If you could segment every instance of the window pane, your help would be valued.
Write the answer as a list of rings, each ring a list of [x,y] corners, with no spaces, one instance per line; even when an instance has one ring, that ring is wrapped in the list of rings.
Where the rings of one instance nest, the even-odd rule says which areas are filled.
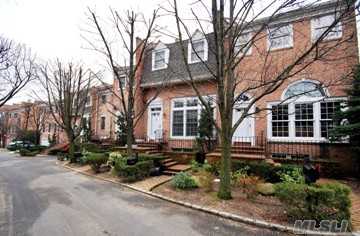
[[[336,101],[332,102],[321,102],[321,123],[320,121],[321,127],[320,126],[321,133],[321,137],[328,138],[329,136],[329,131],[334,128],[335,124],[334,120],[336,113],[340,111],[341,106],[339,101]]]
[[[159,51],[155,52],[154,61],[154,68],[160,68],[164,67],[166,62],[165,61],[165,51],[163,50],[161,51]]]
[[[313,28],[314,32],[314,38],[315,40],[319,38],[331,25],[335,20],[335,15],[327,15],[312,20]],[[330,32],[326,35],[325,39],[329,39],[341,37],[342,31],[341,23],[339,23],[334,27],[332,28]]]
[[[313,125],[314,127],[313,116],[313,104],[295,104],[295,136],[298,137],[313,137],[314,135],[314,130]]]
[[[198,111],[196,110],[188,110],[186,113],[186,136],[197,136],[198,130]]]
[[[183,119],[183,115],[184,111],[180,110],[182,111],[173,111],[173,123],[172,132],[173,136],[183,136],[183,126],[184,128]]]
[[[288,105],[280,105],[276,106],[273,106],[272,109],[272,136],[275,137],[285,137],[289,136],[289,132],[288,109]]]
[[[285,94],[285,98],[289,98],[297,96],[319,97],[321,97],[325,94],[322,88],[318,85],[312,82],[308,81],[303,81],[305,82],[300,82],[293,85],[288,88]]]
[[[245,33],[247,34],[240,35],[235,45],[234,52],[236,54],[240,53],[241,54],[245,53],[250,54],[251,52],[251,43],[249,42],[251,38],[251,33]]]
[[[292,38],[292,30],[291,25],[285,25],[287,26],[283,26],[271,28],[270,27],[269,32],[268,39],[270,44],[270,48],[282,48],[291,46]]]
[[[192,43],[191,56],[191,60],[194,61],[200,61],[200,59],[198,58],[204,59],[204,50],[205,43],[204,45],[204,40],[200,40]]]
[[[105,129],[105,117],[101,117],[101,128],[102,130]]]
[[[177,108],[183,107],[184,106],[184,102],[182,101],[175,101],[174,103],[174,107]]]
[[[198,105],[198,101],[195,97],[195,99],[188,99],[187,101],[187,105],[186,103],[187,107],[193,107]]]

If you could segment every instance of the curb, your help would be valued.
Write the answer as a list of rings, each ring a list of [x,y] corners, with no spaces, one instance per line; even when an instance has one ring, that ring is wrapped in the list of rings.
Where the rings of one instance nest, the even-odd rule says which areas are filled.
[[[98,176],[87,173],[68,166],[67,167],[66,163],[61,165],[63,167],[73,171],[77,173],[81,174],[97,179],[112,183],[150,196],[170,202],[179,205],[192,209],[207,213],[218,216],[238,222],[252,225],[263,228],[289,233],[295,234],[312,235],[327,235],[332,236],[347,235],[359,235],[358,232],[340,233],[334,233],[322,232],[307,230],[300,230],[297,228],[290,226],[286,226],[279,224],[266,222],[266,221],[250,218],[226,212],[216,210],[211,208],[205,207],[187,202],[181,201],[152,192],[148,191],[126,184],[115,181]],[[58,160],[55,164],[59,165]]]

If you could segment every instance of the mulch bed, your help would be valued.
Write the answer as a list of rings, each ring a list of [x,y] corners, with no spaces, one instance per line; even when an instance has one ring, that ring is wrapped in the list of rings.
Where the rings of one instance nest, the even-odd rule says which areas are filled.
[[[190,190],[179,190],[172,188],[170,181],[154,189],[153,192],[160,194],[179,200],[184,201],[203,206],[247,217],[254,218],[265,221],[275,223],[289,225],[286,214],[285,208],[277,198],[270,196],[257,195],[254,199],[248,199],[240,187],[234,187],[232,190],[232,195],[233,199],[229,200],[221,200],[216,197],[218,187],[218,183],[214,183],[214,191],[206,192],[201,188]]]

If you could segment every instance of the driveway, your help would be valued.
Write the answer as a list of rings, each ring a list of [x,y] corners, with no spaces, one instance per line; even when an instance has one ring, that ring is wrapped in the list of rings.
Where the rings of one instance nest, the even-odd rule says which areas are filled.
[[[24,158],[5,152],[0,152],[0,236],[25,235],[43,236],[116,235],[199,235],[280,235],[279,233],[256,228],[185,208],[130,190],[74,173],[55,165],[55,159],[51,157]]]

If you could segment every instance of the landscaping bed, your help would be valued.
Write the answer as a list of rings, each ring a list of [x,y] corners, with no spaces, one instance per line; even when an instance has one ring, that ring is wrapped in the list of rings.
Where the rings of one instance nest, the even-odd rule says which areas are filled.
[[[197,205],[209,207],[217,210],[231,213],[243,216],[262,220],[274,223],[284,224],[288,224],[285,208],[277,198],[270,196],[270,197],[258,195],[254,200],[249,200],[241,188],[233,188],[232,195],[234,199],[228,200],[221,200],[216,197],[218,187],[218,183],[214,183],[214,190],[210,192],[205,191],[203,188],[197,188],[190,190],[178,190],[172,187],[171,183],[169,182],[154,189],[153,192],[182,201],[188,202]]]

